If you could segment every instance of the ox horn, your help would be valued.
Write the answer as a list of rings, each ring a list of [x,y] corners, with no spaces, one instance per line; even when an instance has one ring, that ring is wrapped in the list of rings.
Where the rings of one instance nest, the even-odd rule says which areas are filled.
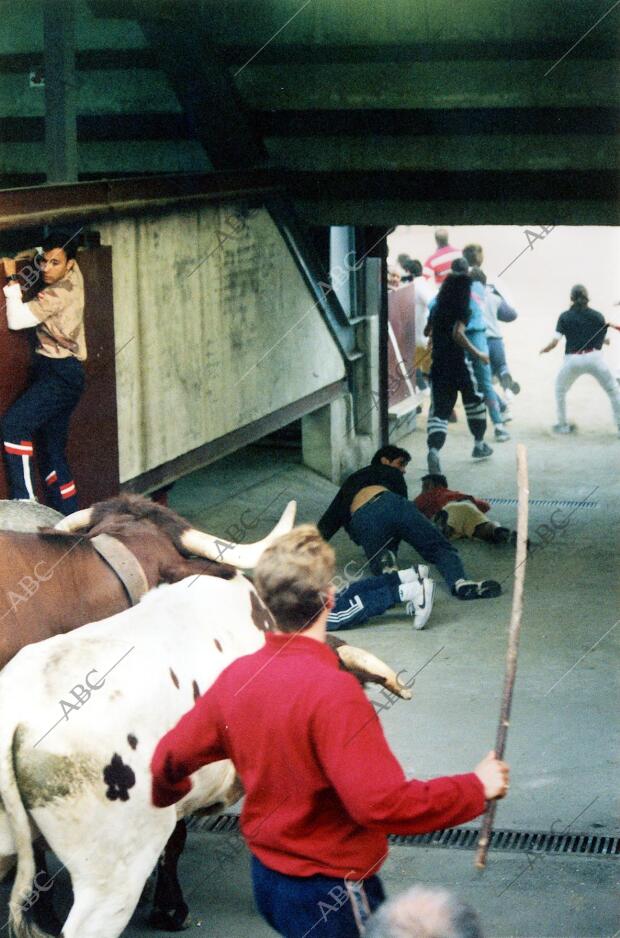
[[[246,545],[230,542],[198,530],[190,528],[181,535],[181,543],[187,551],[201,557],[228,564],[243,569],[251,569],[255,567],[263,552],[279,537],[291,531],[294,525],[296,510],[296,501],[290,501],[286,507],[279,521],[267,537],[260,541]]]
[[[72,533],[71,532],[86,528],[90,525],[92,513],[92,508],[80,510],[65,517],[54,526],[56,530]]]
[[[358,672],[365,681],[381,684],[394,694],[405,700],[411,699],[412,695],[411,691],[399,681],[398,676],[390,667],[375,655],[365,650],[347,644],[343,644],[334,649],[347,670]]]

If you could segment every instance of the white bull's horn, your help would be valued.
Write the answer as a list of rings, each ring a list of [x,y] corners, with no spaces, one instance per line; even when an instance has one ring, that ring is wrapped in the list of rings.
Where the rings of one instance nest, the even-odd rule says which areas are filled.
[[[92,513],[92,507],[75,512],[59,521],[55,526],[56,530],[68,532],[73,532],[87,527],[90,525]]]
[[[263,552],[279,537],[291,531],[294,525],[296,510],[296,501],[290,501],[286,507],[279,521],[270,533],[263,540],[245,545],[227,541],[196,529],[188,529],[181,535],[181,543],[187,551],[201,557],[228,564],[243,569],[251,569],[255,567]]]
[[[397,675],[391,668],[375,655],[365,650],[347,644],[343,644],[335,649],[337,653],[347,670],[360,672],[368,681],[381,684],[394,694],[403,699],[411,699],[412,695],[410,690],[400,682]]]

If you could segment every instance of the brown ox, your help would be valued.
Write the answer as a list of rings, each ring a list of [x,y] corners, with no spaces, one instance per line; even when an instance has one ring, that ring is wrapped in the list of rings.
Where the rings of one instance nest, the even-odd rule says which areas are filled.
[[[0,611],[0,668],[24,646],[105,618],[130,607],[130,599],[118,576],[90,543],[97,536],[106,533],[122,543],[138,561],[146,578],[145,588],[175,582],[196,574],[231,579],[238,569],[252,569],[266,546],[293,526],[295,505],[291,502],[273,531],[262,541],[246,545],[228,542],[197,530],[171,510],[138,496],[121,496],[97,504],[60,521],[56,528],[44,528],[32,533],[0,530],[0,591],[5,599],[5,609]],[[151,922],[168,930],[180,930],[186,923],[188,911],[178,879],[176,867],[186,839],[185,821],[180,821],[160,861]],[[394,672],[378,659],[329,635],[328,639],[344,666],[360,679],[378,682],[404,698],[412,696],[400,685]],[[59,926],[52,907],[51,893],[43,891],[35,909],[37,921],[50,932]],[[36,852],[39,871],[45,872],[44,853],[40,845]]]

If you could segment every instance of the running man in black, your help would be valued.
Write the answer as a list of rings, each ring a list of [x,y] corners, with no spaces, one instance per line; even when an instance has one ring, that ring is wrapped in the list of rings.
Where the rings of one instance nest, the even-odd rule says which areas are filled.
[[[466,352],[488,365],[488,355],[476,348],[468,339],[465,332],[471,313],[470,307],[471,279],[466,273],[450,273],[443,283],[431,312],[427,328],[432,336],[432,355],[431,378],[432,397],[427,427],[428,465],[429,473],[440,473],[439,451],[445,443],[449,417],[460,393],[465,409],[468,425],[475,441],[472,457],[479,459],[489,457],[493,451],[484,441],[487,424],[484,399],[478,388],[471,364],[467,359]]]
[[[578,284],[571,289],[571,308],[560,315],[553,338],[541,351],[541,355],[554,349],[563,337],[566,339],[564,361],[556,380],[557,423],[553,428],[556,433],[565,434],[574,432],[576,426],[568,422],[566,410],[566,394],[574,382],[583,374],[589,374],[596,380],[607,394],[611,404],[614,418],[620,435],[620,391],[612,373],[604,357],[602,350],[609,324],[601,313],[589,307],[589,296],[585,286]]]

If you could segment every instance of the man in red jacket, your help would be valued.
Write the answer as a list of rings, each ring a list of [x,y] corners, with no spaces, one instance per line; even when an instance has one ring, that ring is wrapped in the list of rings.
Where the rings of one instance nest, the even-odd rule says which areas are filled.
[[[486,800],[503,797],[508,789],[508,767],[490,752],[472,772],[423,781],[407,781],[384,736],[376,713],[354,677],[340,670],[332,652],[325,646],[326,620],[333,603],[334,554],[312,525],[304,525],[278,540],[263,556],[255,571],[255,586],[277,621],[277,629],[267,633],[264,648],[231,664],[197,703],[159,743],[152,760],[153,804],[164,808],[183,798],[193,787],[189,776],[207,763],[232,758],[246,793],[240,825],[251,852],[255,898],[261,914],[278,933],[289,938],[355,938],[363,933],[364,922],[385,897],[377,872],[388,854],[387,833],[418,834],[469,821],[484,812]]]
[[[441,529],[445,536],[451,539],[466,538],[475,538],[498,544],[510,543],[516,545],[516,533],[485,517],[491,506],[489,502],[459,491],[449,489],[446,477],[439,473],[431,473],[422,477],[422,491],[414,500],[414,504],[422,514],[434,522]]]

